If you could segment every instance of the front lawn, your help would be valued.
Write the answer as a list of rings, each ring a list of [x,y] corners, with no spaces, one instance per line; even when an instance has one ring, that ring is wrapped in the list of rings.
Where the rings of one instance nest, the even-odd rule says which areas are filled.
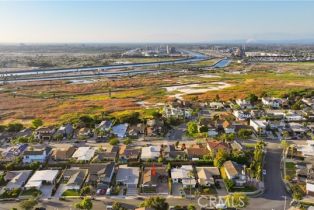
[[[246,186],[242,188],[233,187],[231,190],[230,188],[230,192],[253,192],[257,190],[258,189],[254,186]]]
[[[73,190],[69,189],[69,190],[64,191],[62,195],[63,196],[80,196],[80,194],[78,190]]]
[[[286,162],[286,175],[285,179],[289,181],[296,177],[296,168],[295,163],[291,162]]]
[[[39,190],[35,189],[27,189],[29,190],[24,190],[21,195],[24,196],[32,196],[37,197],[37,196],[42,194],[43,193]]]
[[[0,196],[0,198],[17,198],[19,195],[21,191],[21,189],[15,189],[11,191],[7,190],[5,190],[4,193],[3,192]]]

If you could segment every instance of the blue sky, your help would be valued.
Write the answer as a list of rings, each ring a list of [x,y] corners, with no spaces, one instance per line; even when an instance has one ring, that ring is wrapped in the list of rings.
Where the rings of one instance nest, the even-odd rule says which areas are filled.
[[[314,29],[313,25],[314,15],[314,2],[310,1],[263,1],[185,1],[129,1],[50,1],[0,1],[0,42],[88,42],[205,42],[225,40],[283,40],[314,39]]]

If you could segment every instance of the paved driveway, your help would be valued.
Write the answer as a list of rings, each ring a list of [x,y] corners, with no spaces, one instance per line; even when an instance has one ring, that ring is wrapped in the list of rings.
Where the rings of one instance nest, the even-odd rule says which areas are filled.
[[[60,184],[54,196],[56,198],[57,198],[61,197],[64,191],[66,191],[66,187],[65,189],[66,184]]]
[[[42,195],[41,197],[45,199],[46,198],[50,198],[52,193],[53,186],[51,185],[43,185],[40,189],[41,193],[42,191]]]
[[[174,128],[170,131],[169,132],[167,135],[168,139],[170,140],[174,140],[178,141],[182,140],[184,135],[186,131],[186,124],[184,124],[186,123],[182,124]]]

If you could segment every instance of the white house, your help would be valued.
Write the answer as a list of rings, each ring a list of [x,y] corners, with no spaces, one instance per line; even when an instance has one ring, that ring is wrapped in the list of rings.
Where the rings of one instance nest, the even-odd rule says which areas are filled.
[[[282,103],[283,102],[279,99],[273,98],[263,97],[262,99],[262,103],[266,106],[274,108],[280,108],[280,107]]]
[[[59,170],[39,170],[35,172],[31,178],[30,178],[25,186],[26,189],[37,188],[35,189],[41,190],[41,189],[44,184],[47,185],[55,185],[56,183],[56,179],[59,173]]]
[[[314,156],[314,141],[308,140],[307,142],[306,140],[306,145],[302,146],[301,145],[299,149],[303,156],[306,157]]]
[[[253,107],[250,102],[250,101],[243,99],[237,99],[236,102],[236,104],[240,106],[241,109],[249,109],[253,108]]]
[[[188,187],[190,186],[195,187],[196,183],[195,174],[194,176],[193,167],[192,165],[184,165],[180,167],[182,168],[172,168],[171,171],[171,178],[173,183],[182,183],[184,188]]]
[[[94,157],[96,149],[92,147],[80,147],[73,153],[72,158],[74,158],[80,161],[80,160],[85,161],[89,161]]]
[[[289,111],[288,113],[285,113],[285,119],[288,121],[300,121],[304,120],[304,117],[299,114],[297,114],[297,113],[293,111]]]
[[[165,105],[163,109],[163,115],[167,118],[173,117],[176,118],[190,118],[192,115],[192,109],[183,107],[174,107],[171,105]]]
[[[267,121],[265,120],[261,120],[251,119],[250,122],[250,126],[252,126],[255,131],[259,134],[265,134],[267,125]]]
[[[211,126],[212,127],[208,127],[208,132],[207,132],[209,137],[214,137],[218,135],[219,134],[216,128]]]
[[[251,118],[251,116],[250,112],[246,112],[241,110],[235,110],[234,109],[233,114],[237,119],[238,120],[246,120]]]
[[[211,109],[217,109],[215,110],[222,109],[224,108],[224,104],[221,102],[211,102],[210,101],[209,106]]]
[[[50,147],[46,147],[48,148],[37,150],[28,150],[24,152],[23,157],[23,163],[28,163],[37,162],[44,163],[48,158],[51,153],[52,149]]]
[[[160,155],[161,151],[161,147],[159,146],[150,146],[146,147],[142,147],[141,158],[143,160],[153,159],[157,159]]]

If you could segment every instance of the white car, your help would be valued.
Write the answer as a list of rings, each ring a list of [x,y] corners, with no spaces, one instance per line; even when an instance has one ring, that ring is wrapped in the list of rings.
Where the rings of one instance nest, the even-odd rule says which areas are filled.
[[[265,177],[266,173],[266,170],[264,168],[263,170],[263,174]]]

